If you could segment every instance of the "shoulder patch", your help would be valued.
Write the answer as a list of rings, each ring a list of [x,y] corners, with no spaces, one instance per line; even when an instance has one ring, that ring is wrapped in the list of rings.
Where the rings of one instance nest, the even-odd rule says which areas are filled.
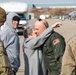
[[[54,40],[53,43],[55,45],[59,43],[60,41],[58,38]]]

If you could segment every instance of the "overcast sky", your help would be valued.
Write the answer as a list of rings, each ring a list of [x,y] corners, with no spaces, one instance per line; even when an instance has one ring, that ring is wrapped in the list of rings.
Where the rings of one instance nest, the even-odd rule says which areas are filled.
[[[0,0],[0,4],[2,2],[15,1],[19,1],[17,2],[21,1],[19,2],[25,2],[29,4],[41,4],[39,3],[43,4],[46,4],[51,3],[49,4],[54,3],[56,4],[57,2],[57,4],[62,3],[76,3],[76,0]]]

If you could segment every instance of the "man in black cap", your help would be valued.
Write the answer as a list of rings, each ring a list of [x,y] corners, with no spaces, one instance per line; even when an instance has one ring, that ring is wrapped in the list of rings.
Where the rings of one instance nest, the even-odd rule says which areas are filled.
[[[9,12],[11,13],[8,13],[6,20],[4,24],[4,28],[1,30],[0,35],[2,42],[3,40],[4,48],[6,49],[7,55],[9,59],[11,67],[12,67],[12,72],[13,70],[14,75],[16,75],[17,72],[20,66],[20,41],[18,35],[16,31],[17,26],[18,28],[20,18],[18,14],[13,12]],[[10,73],[10,75],[11,75],[11,74]]]

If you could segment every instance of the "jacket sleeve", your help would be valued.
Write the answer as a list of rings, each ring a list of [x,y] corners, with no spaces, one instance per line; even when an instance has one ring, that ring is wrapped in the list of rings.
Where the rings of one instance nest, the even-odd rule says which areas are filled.
[[[53,40],[52,44],[54,45],[52,46],[54,51],[55,57],[58,67],[59,72],[61,72],[62,59],[65,49],[66,43],[65,45],[65,40],[61,37],[57,37],[57,38]]]
[[[29,44],[30,47],[29,48],[31,47],[31,49],[34,49],[38,47],[43,44],[47,37],[50,36],[53,30],[50,26],[49,29],[48,27],[45,31],[44,30],[42,34],[37,37],[36,37],[32,39],[27,43],[26,44],[26,48]]]
[[[76,63],[74,54],[74,52],[76,56],[76,50],[75,52],[76,48],[76,45],[75,47],[76,44],[71,45],[69,44],[67,44],[65,52],[63,56],[62,62],[62,66],[61,75],[75,75],[75,73],[76,69],[75,71]]]

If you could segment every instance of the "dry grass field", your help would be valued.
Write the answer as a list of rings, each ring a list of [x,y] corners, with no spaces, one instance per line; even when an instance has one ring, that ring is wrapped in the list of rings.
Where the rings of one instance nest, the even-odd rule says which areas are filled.
[[[45,15],[49,15],[50,17],[50,18],[54,16],[59,16],[68,15],[72,10],[73,12],[74,8],[43,8],[39,9],[35,8],[32,8],[28,10],[28,12],[33,13],[34,13],[35,17],[36,18],[37,18],[41,15],[44,14]]]

